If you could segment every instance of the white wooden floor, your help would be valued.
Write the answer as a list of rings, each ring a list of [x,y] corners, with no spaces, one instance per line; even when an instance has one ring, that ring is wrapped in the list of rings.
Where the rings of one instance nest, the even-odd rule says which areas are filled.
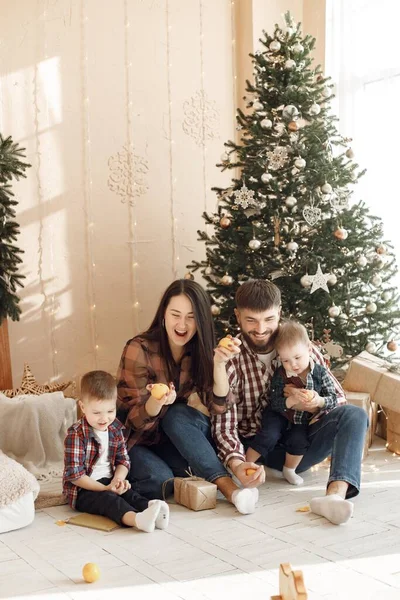
[[[385,451],[382,441],[377,439],[363,468],[364,473],[362,494],[355,501],[355,514],[349,525],[337,527],[310,513],[296,512],[296,508],[303,507],[312,496],[324,493],[328,467],[324,465],[306,475],[304,487],[296,488],[280,480],[269,480],[261,489],[259,508],[254,515],[240,516],[226,501],[219,501],[216,510],[196,513],[172,504],[170,529],[149,534],[128,530],[118,530],[108,534],[72,526],[59,527],[55,522],[73,513],[66,507],[59,507],[38,512],[34,523],[28,528],[2,535],[0,539],[0,598],[37,598],[45,600],[89,599],[98,600],[121,597],[143,600],[157,599],[168,600],[208,600],[235,599],[269,600],[270,596],[278,593],[278,567],[280,562],[291,562],[293,567],[303,569],[309,599],[383,600],[400,598],[400,458]],[[81,567],[88,562],[96,562],[101,570],[101,579],[92,585],[82,581]]]

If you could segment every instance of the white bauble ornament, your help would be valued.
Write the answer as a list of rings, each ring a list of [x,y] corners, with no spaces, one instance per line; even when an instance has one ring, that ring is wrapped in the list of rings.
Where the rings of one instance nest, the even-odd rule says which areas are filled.
[[[295,68],[296,64],[296,62],[292,59],[288,59],[284,64],[285,68],[287,69],[291,69]]]
[[[290,241],[287,245],[287,249],[291,252],[295,252],[297,251],[299,246],[298,245],[295,241]]]
[[[386,302],[390,300],[392,296],[390,292],[388,291],[384,291],[381,296],[382,300]]]
[[[278,123],[274,128],[277,133],[278,137],[282,136],[286,131],[286,128],[284,124],[282,123]]]
[[[300,157],[295,160],[294,164],[297,169],[301,169],[305,168],[306,164],[306,161],[302,158]]]
[[[224,152],[225,153],[221,154],[221,162],[225,162],[229,161],[229,157],[228,153]]]
[[[269,119],[264,119],[260,122],[260,126],[264,129],[270,129],[272,126],[272,121]]]
[[[377,305],[373,302],[369,302],[366,307],[366,313],[369,314],[374,314],[377,310]]]
[[[233,279],[230,275],[226,274],[221,278],[221,284],[227,286],[231,285],[233,283]]]
[[[373,354],[376,352],[376,344],[373,342],[368,342],[365,347],[365,350],[370,353]]]
[[[207,266],[205,270],[205,275],[209,276],[211,275],[213,271],[212,272],[212,268],[211,266]]]
[[[276,52],[280,50],[281,46],[280,42],[276,40],[273,40],[269,45],[269,49],[274,52]]]
[[[299,112],[296,106],[292,105],[288,105],[283,108],[282,113],[282,117],[291,121],[293,121],[297,119],[299,114]]]
[[[302,277],[300,280],[302,287],[307,288],[311,287],[313,281],[311,277],[307,274],[303,276]]]
[[[333,305],[328,309],[328,313],[331,318],[335,318],[338,317],[341,311],[341,309],[339,306]]]
[[[345,313],[341,313],[339,316],[339,318],[340,322],[345,323],[348,321],[348,317]]]
[[[285,200],[285,204],[290,208],[294,207],[297,203],[297,199],[293,196],[288,196]]]
[[[188,272],[184,275],[184,279],[189,280],[194,280],[194,275],[190,272]]]
[[[395,340],[390,340],[387,344],[387,348],[390,352],[394,352],[398,349],[398,345]]]
[[[303,44],[297,43],[293,45],[291,49],[295,54],[301,54],[304,50]]]
[[[217,316],[219,315],[221,311],[219,307],[215,304],[211,306],[211,312],[213,316]]]
[[[351,149],[353,148],[348,148],[346,152],[345,153],[347,158],[352,159],[354,158],[355,154],[353,150]]]
[[[380,244],[376,249],[377,254],[382,255],[382,254],[386,254],[387,250],[385,246],[386,245]]]
[[[338,228],[334,233],[334,235],[337,239],[342,240],[343,240],[347,239],[348,235],[348,231],[346,229],[342,228]]]
[[[330,274],[328,279],[327,280],[328,285],[332,286],[336,284],[337,283],[337,279],[336,275],[332,273],[333,274]]]
[[[330,194],[332,191],[332,186],[328,183],[326,183],[321,186],[321,190],[323,194]]]
[[[323,88],[321,94],[322,92],[322,96],[326,98],[330,96],[331,95],[331,91],[329,87],[327,86]]]
[[[248,245],[250,249],[254,250],[258,250],[261,246],[261,241],[256,239],[253,239],[249,241]]]
[[[315,103],[310,106],[309,111],[308,111],[310,115],[315,116],[316,116],[320,113],[321,109],[320,105],[319,105],[316,103]]]
[[[269,173],[263,173],[261,176],[261,181],[264,183],[268,183],[274,177]]]
[[[363,255],[361,255],[357,260],[357,264],[361,267],[365,267],[368,263],[368,262],[367,258]]]
[[[262,103],[257,101],[253,103],[253,106],[254,110],[259,111],[264,109],[262,108],[264,108]]]
[[[371,281],[372,285],[376,287],[380,287],[382,283],[382,279],[380,275],[376,274],[371,278]]]

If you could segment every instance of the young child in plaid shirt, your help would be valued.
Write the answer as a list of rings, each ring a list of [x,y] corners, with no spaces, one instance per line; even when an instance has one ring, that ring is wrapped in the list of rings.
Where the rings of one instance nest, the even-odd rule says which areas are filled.
[[[150,533],[156,528],[163,529],[167,528],[169,517],[169,506],[161,500],[148,500],[132,489],[126,478],[130,468],[130,463],[122,431],[124,426],[116,419],[116,408],[117,392],[116,383],[112,375],[103,371],[91,371],[82,377],[81,386],[81,398],[79,402],[83,415],[80,421],[69,427],[65,441],[63,484],[63,491],[67,498],[69,505],[79,511],[108,517],[120,525],[136,528]]]
[[[334,381],[326,368],[314,362],[310,356],[311,346],[305,327],[296,321],[288,320],[280,325],[275,344],[282,365],[275,370],[271,383],[269,406],[263,411],[261,429],[256,435],[246,453],[246,461],[255,462],[261,456],[266,456],[276,445],[282,436],[286,451],[286,456],[283,475],[288,482],[294,485],[301,485],[304,481],[295,471],[309,446],[308,427],[315,417],[314,413],[295,409],[296,403],[303,402],[313,408],[317,407],[326,414],[336,407],[338,403]],[[292,388],[288,397],[284,390],[287,385]]]

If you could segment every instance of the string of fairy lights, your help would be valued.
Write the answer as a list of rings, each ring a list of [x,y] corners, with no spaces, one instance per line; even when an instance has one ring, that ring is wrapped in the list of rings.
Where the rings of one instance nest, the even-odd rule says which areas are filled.
[[[89,307],[91,340],[93,351],[95,369],[98,365],[98,349],[99,351],[97,324],[97,314],[95,280],[96,276],[96,266],[94,256],[94,244],[95,226],[93,216],[92,194],[93,188],[91,156],[90,100],[88,86],[88,61],[89,59],[87,37],[88,17],[86,13],[86,2],[82,0],[81,7],[81,54],[82,58],[81,65],[82,113],[83,117],[82,140],[83,170],[83,201],[84,205],[86,256],[87,264],[87,294]]]

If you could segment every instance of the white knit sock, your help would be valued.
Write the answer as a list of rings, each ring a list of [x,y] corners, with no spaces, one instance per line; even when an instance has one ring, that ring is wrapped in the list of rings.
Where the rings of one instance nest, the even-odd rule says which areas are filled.
[[[314,513],[324,517],[334,524],[338,525],[346,523],[352,516],[354,508],[353,503],[344,499],[337,493],[318,498],[313,498],[310,503],[310,508]]]
[[[154,504],[150,506],[145,510],[136,514],[136,528],[143,531],[148,532],[153,532],[155,528],[157,518],[160,512],[160,508],[158,504]]]
[[[250,514],[255,512],[255,508],[259,497],[259,493],[257,488],[244,488],[235,490],[232,494],[232,502],[241,514]]]
[[[167,529],[169,522],[169,508],[168,504],[164,501],[160,500],[153,500],[149,501],[149,506],[150,506],[155,504],[159,506],[159,513],[155,522],[155,527],[159,529]]]
[[[293,468],[285,467],[284,465],[282,473],[284,477],[287,481],[293,485],[300,485],[304,483],[304,482],[303,478],[296,474],[295,469]]]

